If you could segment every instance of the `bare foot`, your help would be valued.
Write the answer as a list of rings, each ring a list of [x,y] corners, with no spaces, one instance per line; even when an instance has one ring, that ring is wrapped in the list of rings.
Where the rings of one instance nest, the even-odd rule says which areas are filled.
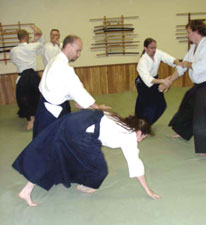
[[[206,157],[206,153],[200,153],[200,156],[205,157]]]
[[[32,202],[32,201],[31,197],[29,193],[25,193],[27,192],[23,190],[18,194],[19,198],[20,198],[26,201],[29,206],[36,206],[39,204]]]
[[[33,123],[30,121],[29,120],[26,127],[26,131],[27,129],[28,131],[32,129],[33,127]]]
[[[27,124],[26,129],[27,130],[31,130],[33,128],[34,120],[34,116],[31,116],[30,119]]]
[[[172,134],[173,139],[174,138],[178,138],[181,137],[179,134],[175,133],[176,134]]]
[[[20,198],[26,201],[29,206],[37,206],[37,203],[32,202],[31,195],[32,191],[35,186],[35,184],[30,182],[31,181],[27,181],[26,185],[24,187],[19,193],[18,195],[19,197]]]
[[[85,193],[92,193],[96,192],[96,189],[91,188],[83,185],[77,185],[76,189]]]

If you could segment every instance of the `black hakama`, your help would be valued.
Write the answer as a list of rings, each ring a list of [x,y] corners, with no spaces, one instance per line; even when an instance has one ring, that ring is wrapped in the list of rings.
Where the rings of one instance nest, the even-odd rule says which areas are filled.
[[[142,80],[140,76],[138,76],[135,81],[136,89],[137,87],[138,96],[136,102],[135,111],[136,117],[146,119],[149,123],[151,125],[155,123],[158,120],[165,110],[167,105],[165,100],[164,95],[161,91],[160,93],[158,89],[159,84],[155,84],[151,87],[146,86]],[[156,77],[153,78],[157,78],[157,75]]]
[[[175,132],[185,139],[188,140],[194,135],[195,150],[196,153],[206,153],[206,82],[200,84],[196,84],[189,90],[188,90],[184,96],[177,113],[174,115],[169,124]]]
[[[47,102],[42,96],[40,99],[37,110],[35,117],[34,125],[33,130],[33,138],[34,138],[45,128],[57,119],[57,118],[52,115],[46,108],[44,103]],[[69,101],[67,101],[60,105],[58,105],[62,107],[62,110],[58,118],[65,115],[66,114],[71,112],[71,109]]]
[[[16,86],[16,98],[19,109],[18,113],[19,117],[24,118],[26,118],[29,122],[31,116],[35,116],[38,104],[40,97],[40,93],[38,87],[40,82],[40,78],[37,73],[37,72],[32,69],[28,69],[23,71],[23,72],[19,74],[20,78]]]
[[[42,131],[22,152],[15,161],[12,166],[23,175],[24,175],[26,179],[33,183],[38,185],[47,190],[48,190],[54,185],[61,183],[67,187],[70,187],[72,183],[82,184],[95,189],[99,187],[107,175],[108,173],[107,165],[101,150],[101,143],[98,139],[100,127],[100,121],[103,115],[102,111],[82,110],[77,112],[68,114],[58,119]],[[94,133],[87,133],[86,130],[89,126],[94,124],[95,127]]]

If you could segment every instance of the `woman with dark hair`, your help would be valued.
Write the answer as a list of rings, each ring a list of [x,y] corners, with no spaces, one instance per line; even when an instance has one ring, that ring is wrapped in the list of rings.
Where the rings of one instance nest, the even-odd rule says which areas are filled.
[[[128,164],[129,172],[129,177],[136,177],[148,195],[155,199],[161,198],[148,187],[144,174],[144,167],[143,163],[139,157],[139,150],[136,144],[144,139],[150,132],[150,125],[144,120],[135,118],[137,116],[130,116],[124,119],[120,117],[116,114],[105,112],[98,110],[89,110],[86,109],[63,116],[57,120],[42,131],[22,152],[15,161],[12,166],[24,176],[29,181],[19,193],[19,197],[25,200],[30,207],[38,205],[31,200],[31,192],[36,184],[45,189],[48,190],[54,185],[61,183],[67,188],[71,187],[71,183],[77,183],[77,189],[84,192],[89,193],[95,192],[100,186],[108,173],[107,165],[101,150],[101,145],[112,148],[121,148]]]
[[[137,117],[146,119],[151,125],[156,122],[166,109],[166,102],[163,93],[159,92],[158,89],[159,84],[163,84],[168,86],[168,81],[165,79],[158,79],[158,70],[161,62],[167,63],[169,65],[173,67],[179,63],[179,61],[173,57],[162,51],[157,49],[157,45],[155,40],[151,38],[147,38],[144,42],[144,49],[140,59],[137,66],[137,69],[139,76],[136,78],[135,83],[138,93],[138,97],[137,97],[135,109],[135,113]]]

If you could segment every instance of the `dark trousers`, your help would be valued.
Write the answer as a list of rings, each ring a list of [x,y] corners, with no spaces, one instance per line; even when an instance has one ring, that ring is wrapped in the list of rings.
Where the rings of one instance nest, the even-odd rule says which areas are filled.
[[[70,187],[72,183],[82,184],[94,188],[98,188],[108,174],[108,170],[104,155],[101,149],[102,143],[98,140],[100,129],[100,122],[103,115],[103,111],[91,110],[82,110],[77,112],[68,114],[58,119],[50,125],[45,128],[20,154],[12,165],[20,173],[25,176],[25,178],[31,182],[36,184],[47,190],[48,190],[54,185],[61,183],[66,187]],[[90,125],[95,125],[94,133],[87,133],[86,130]]]
[[[37,112],[35,118],[33,132],[33,138],[34,138],[44,129],[49,125],[54,122],[57,118],[52,115],[46,108],[44,103],[47,102],[43,97],[41,97],[37,110]],[[66,114],[71,112],[70,104],[69,101],[67,101],[60,105],[63,108],[58,118]]]
[[[37,73],[37,72],[32,69],[28,69],[19,74],[20,78],[16,86],[16,98],[19,109],[18,113],[19,117],[24,118],[25,118],[29,121],[31,116],[35,116],[38,104],[40,97],[40,93],[38,88],[40,80],[40,78]]]
[[[153,124],[160,118],[161,114],[162,115],[166,108],[166,102],[164,96],[164,94],[158,91],[158,84],[155,84],[151,87],[147,87],[139,76],[138,76],[135,81],[136,89],[137,87],[138,96],[136,101],[135,112],[135,113],[138,118],[142,118],[147,120],[151,126]]]
[[[186,92],[181,103],[177,112],[170,121],[169,126],[171,126],[173,130],[183,138],[187,140],[188,140],[194,135],[195,152],[198,153],[206,153],[206,82],[204,82],[204,83],[196,85]]]

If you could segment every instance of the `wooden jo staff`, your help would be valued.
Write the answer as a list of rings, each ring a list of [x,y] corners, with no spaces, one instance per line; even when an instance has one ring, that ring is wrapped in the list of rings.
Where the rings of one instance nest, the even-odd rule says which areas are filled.
[[[126,44],[135,43],[139,43],[139,41],[129,41],[125,40],[116,42],[117,41],[112,42],[110,39],[109,41],[105,41],[100,43],[95,43],[91,45],[105,45],[105,43],[109,45],[118,44]]]
[[[192,20],[191,17],[191,16],[206,15],[206,12],[194,12],[190,13],[191,12],[187,13],[178,13],[175,15],[180,16],[187,16],[188,18],[188,23]],[[190,42],[189,40],[185,40],[181,39],[184,37],[176,37],[176,39],[180,39],[177,41],[182,42],[187,42],[188,44],[188,51],[190,47]],[[185,25],[177,25],[176,27],[180,29],[184,29],[185,27]],[[197,19],[200,20],[205,21],[206,19]]]
[[[1,25],[3,24],[1,22],[0,25],[0,39],[2,46],[0,48],[3,50],[0,50],[0,53],[2,53],[4,54],[4,58],[2,59],[0,59],[0,61],[4,61],[6,65],[7,63],[7,61],[10,60],[7,56],[6,53],[10,52],[11,48],[9,47],[15,47],[12,45],[13,46],[8,46],[8,44],[16,44],[20,42],[15,42],[9,41],[11,42],[4,41],[7,40],[15,39],[16,38],[9,35],[16,35],[19,29],[21,29],[21,27],[34,25],[34,23],[25,23],[21,24],[19,21],[18,24]],[[5,37],[6,36],[8,37]]]
[[[133,47],[137,47],[140,45],[111,45],[113,46],[109,45],[107,46],[103,46],[93,47],[89,48],[93,50],[96,49],[101,49],[105,48],[106,49],[119,48],[119,47],[123,48],[124,47],[128,48],[131,47],[129,48]]]
[[[136,16],[130,16],[126,17],[123,16],[121,17],[113,17],[107,18],[105,17],[105,18],[90,19],[91,22],[104,21],[104,19],[106,18],[106,20],[106,21],[111,22],[121,22],[122,18],[123,17],[125,19],[136,19],[140,17]]]
[[[107,53],[97,54],[97,56],[103,56],[118,55],[136,55],[140,53],[138,52],[109,52]]]

